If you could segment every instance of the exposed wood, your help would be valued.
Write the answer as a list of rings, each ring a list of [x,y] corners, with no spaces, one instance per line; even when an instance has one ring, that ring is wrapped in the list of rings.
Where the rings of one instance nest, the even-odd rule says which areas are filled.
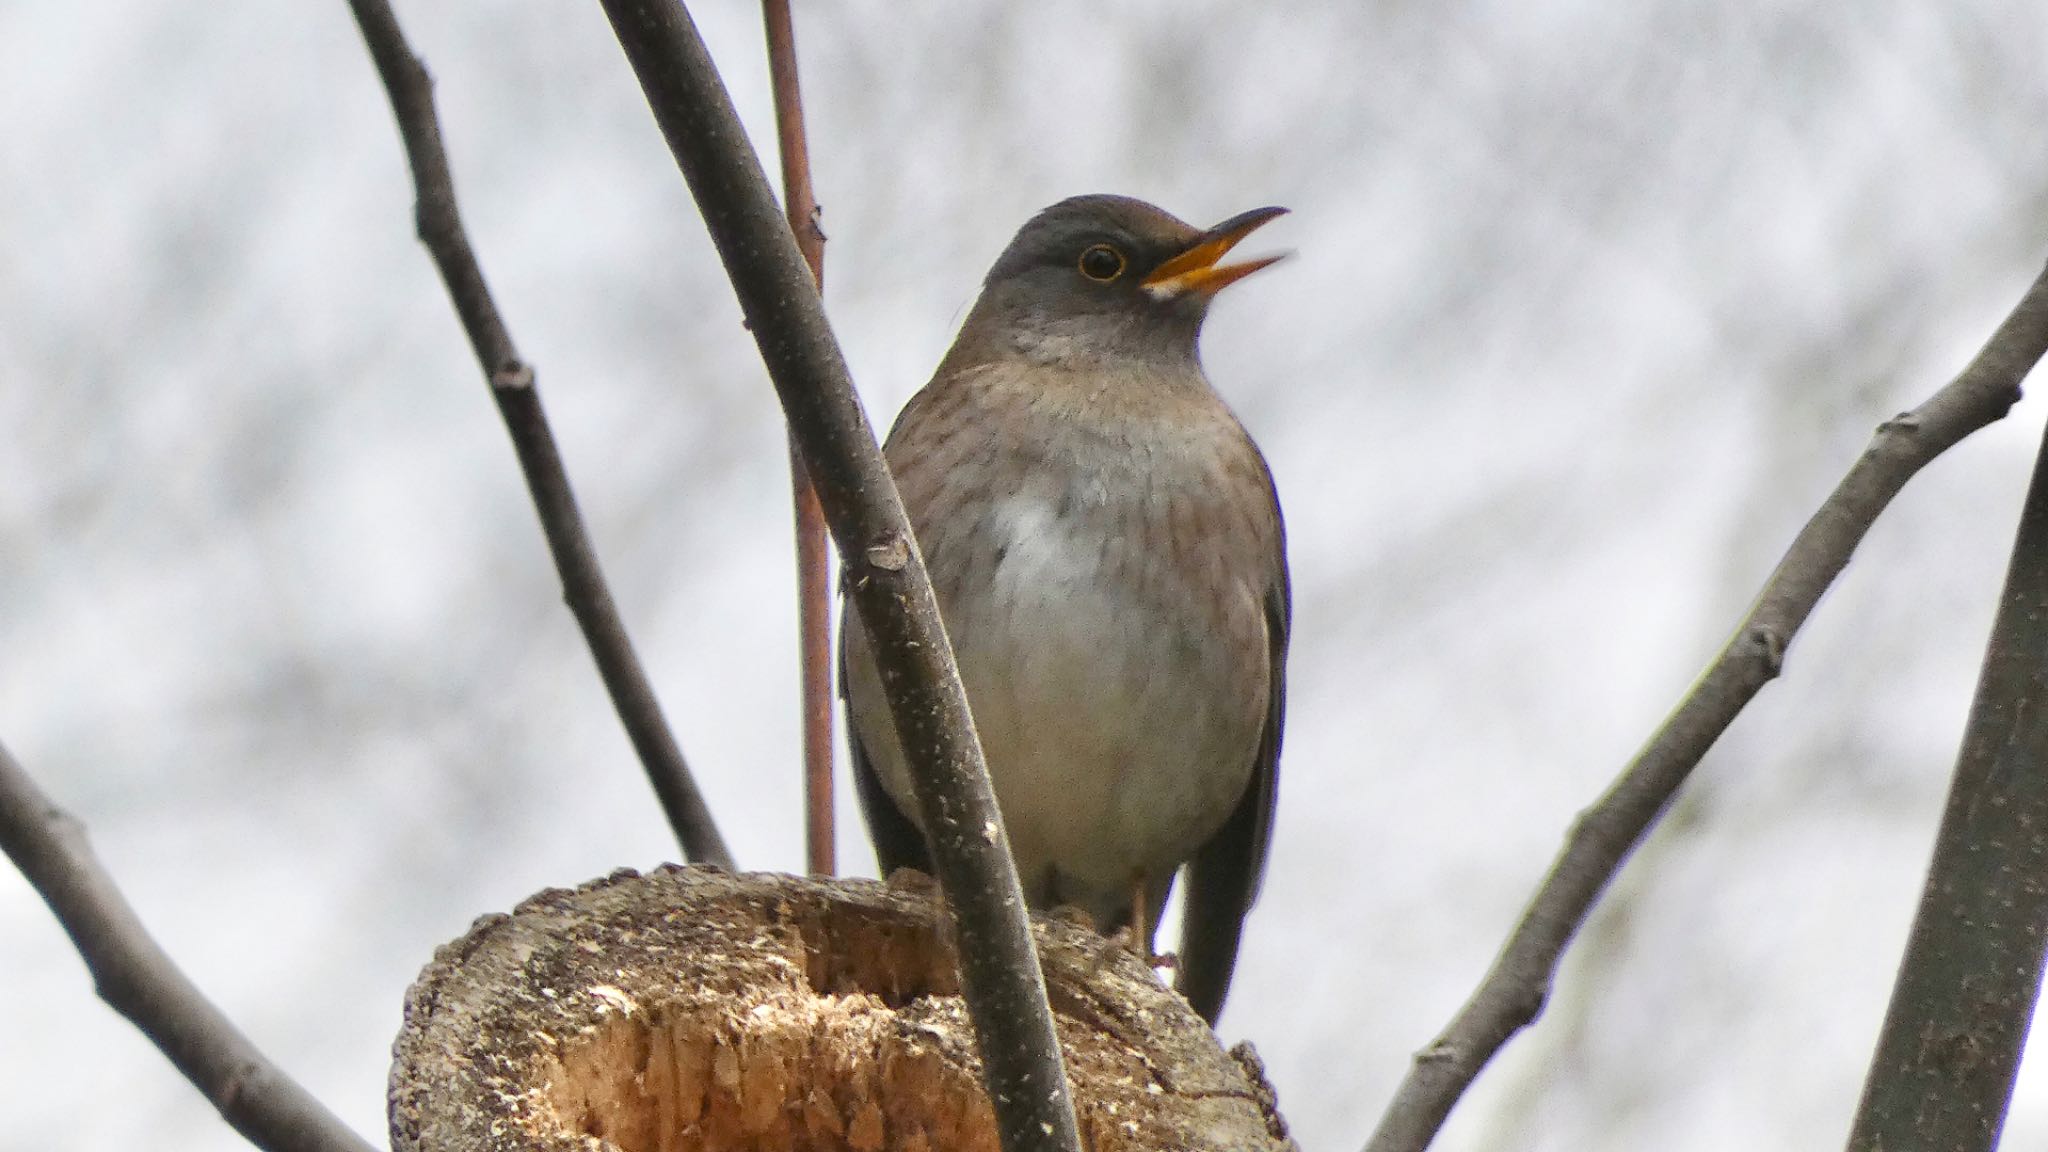
[[[625,871],[573,891],[541,892],[508,915],[487,917],[438,953],[408,995],[390,1095],[393,1152],[502,1152],[615,1147],[628,1152],[814,1149],[938,1149],[995,1152],[997,1136],[934,887],[671,867],[645,876]],[[1087,926],[1052,918],[1034,924],[1086,1146],[1097,1152],[1144,1149],[1293,1150],[1254,1055],[1246,1048],[1226,1053],[1196,1014],[1123,948],[1108,945]]]

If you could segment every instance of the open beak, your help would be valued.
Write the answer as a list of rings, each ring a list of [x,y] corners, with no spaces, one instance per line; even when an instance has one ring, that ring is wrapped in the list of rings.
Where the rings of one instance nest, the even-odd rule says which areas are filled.
[[[1225,287],[1284,258],[1287,254],[1283,253],[1227,265],[1219,263],[1229,251],[1254,230],[1289,211],[1280,207],[1263,207],[1239,214],[1202,233],[1191,247],[1163,263],[1142,281],[1143,288],[1156,299],[1168,299],[1190,294],[1210,297]]]

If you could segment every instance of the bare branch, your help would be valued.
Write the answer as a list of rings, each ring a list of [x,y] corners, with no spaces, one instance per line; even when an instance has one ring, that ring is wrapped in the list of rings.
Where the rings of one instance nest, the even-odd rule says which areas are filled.
[[[1930,869],[1848,1145],[1851,1152],[1912,1148],[1989,1151],[1997,1146],[2041,983],[2044,939],[2048,939],[2048,892],[2039,865],[2048,855],[2048,438],[2043,438]]]
[[[90,970],[99,996],[146,1035],[239,1133],[258,1147],[276,1152],[371,1152],[371,1147],[264,1055],[200,992],[153,940],[91,850],[82,825],[44,794],[4,746],[0,746],[0,846],[57,916]]]
[[[2021,382],[2048,347],[2048,270],[2043,271],[1970,365],[1924,404],[1881,425],[1869,446],[1795,539],[1734,636],[1652,738],[1594,806],[1581,814],[1557,859],[1487,975],[1447,1028],[1419,1054],[1367,1147],[1368,1152],[1416,1152],[1428,1146],[1459,1097],[1500,1047],[1541,1012],[1561,957],[1603,890],[1714,742],[1762,687],[1778,674],[1787,646],[1882,510],[1915,473],[1962,438],[2002,417],[2019,397]]]
[[[610,697],[688,860],[731,867],[733,860],[696,785],[627,634],[586,531],[543,408],[532,368],[521,360],[493,300],[462,225],[432,97],[430,77],[405,40],[387,0],[350,0],[350,5],[394,109],[416,186],[416,230],[436,264],[510,435],[564,589],[565,600],[583,632]]]
[[[807,871],[818,876],[836,872],[834,837],[832,655],[830,604],[830,562],[824,513],[805,470],[800,449],[792,437],[790,449],[797,554]],[[812,186],[789,0],[762,0],[778,132],[779,154],[788,222],[818,288],[822,291],[823,234]]]
[[[849,595],[868,630],[907,759],[937,872],[952,908],[964,996],[973,1019],[1004,1150],[1080,1149],[1072,1104],[1016,873],[952,653],[910,525],[821,308],[814,284],[686,7],[674,0],[604,0],[604,7],[709,228],[797,440],[847,569]]]

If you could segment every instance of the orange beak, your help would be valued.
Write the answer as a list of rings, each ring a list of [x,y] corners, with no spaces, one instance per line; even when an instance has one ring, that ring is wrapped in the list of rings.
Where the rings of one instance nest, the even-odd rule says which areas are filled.
[[[1258,228],[1289,210],[1278,207],[1264,207],[1241,213],[1202,233],[1191,247],[1163,263],[1142,281],[1142,287],[1156,299],[1168,299],[1189,294],[1211,296],[1230,284],[1285,258],[1286,252],[1229,265],[1220,264],[1221,259],[1245,237]]]

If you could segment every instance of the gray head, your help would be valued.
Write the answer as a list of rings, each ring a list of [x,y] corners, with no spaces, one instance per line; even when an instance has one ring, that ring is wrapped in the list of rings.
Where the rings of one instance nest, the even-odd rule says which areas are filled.
[[[956,352],[977,358],[1021,353],[1035,360],[1067,362],[1141,358],[1154,361],[1194,360],[1197,335],[1211,299],[1224,287],[1281,258],[1274,255],[1228,266],[1220,263],[1227,252],[1252,231],[1286,211],[1275,206],[1248,211],[1201,231],[1149,204],[1129,197],[1097,194],[1069,198],[1042,211],[1024,225],[988,273],[982,294],[962,329]]]

